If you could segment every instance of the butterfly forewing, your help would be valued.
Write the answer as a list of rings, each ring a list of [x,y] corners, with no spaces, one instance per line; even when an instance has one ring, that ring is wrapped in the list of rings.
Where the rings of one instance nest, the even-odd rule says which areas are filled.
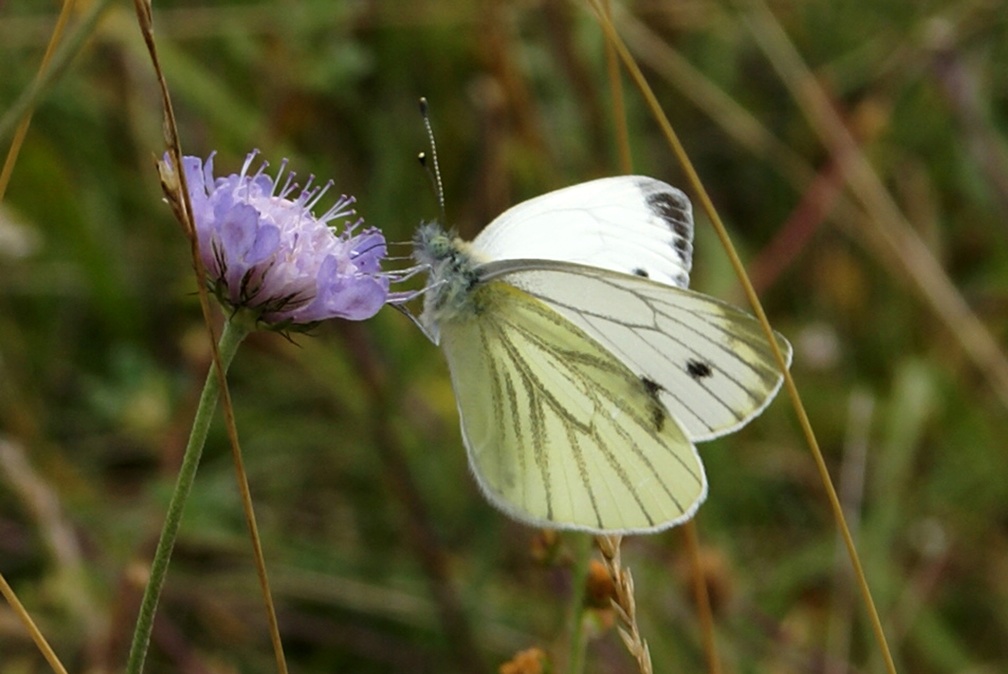
[[[486,227],[471,243],[473,250],[486,260],[523,259],[541,259],[582,264],[650,278],[660,282],[684,287],[688,286],[692,257],[693,220],[690,202],[683,192],[663,182],[643,176],[618,176],[590,181],[554,191],[518,204],[503,213]]]
[[[480,268],[485,278],[503,281],[534,296],[580,329],[637,375],[655,383],[661,400],[692,442],[708,440],[738,429],[761,412],[774,397],[783,378],[759,322],[748,313],[702,294],[596,268],[537,260],[491,263]],[[790,364],[791,346],[779,333],[777,343]]]
[[[661,402],[655,383],[638,375],[547,304],[506,283],[492,281],[473,289],[475,312],[441,322],[441,344],[449,364],[471,466],[484,492],[495,504],[516,517],[535,524],[599,532],[639,532],[660,530],[689,518],[706,495],[706,480],[696,450]]]

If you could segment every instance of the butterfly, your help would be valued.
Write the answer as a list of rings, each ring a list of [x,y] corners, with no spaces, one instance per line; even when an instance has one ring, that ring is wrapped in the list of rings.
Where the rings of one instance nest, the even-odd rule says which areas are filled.
[[[707,479],[695,444],[735,431],[760,414],[777,393],[783,378],[761,326],[753,316],[718,300],[687,289],[692,260],[693,207],[684,193],[659,180],[641,176],[620,176],[589,181],[542,195],[514,206],[492,221],[471,243],[454,237],[436,223],[422,224],[414,238],[414,256],[429,273],[419,325],[447,358],[470,467],[484,495],[499,509],[534,526],[600,533],[642,533],[659,531],[690,519],[707,495]],[[782,335],[774,335],[790,366],[791,346]]]

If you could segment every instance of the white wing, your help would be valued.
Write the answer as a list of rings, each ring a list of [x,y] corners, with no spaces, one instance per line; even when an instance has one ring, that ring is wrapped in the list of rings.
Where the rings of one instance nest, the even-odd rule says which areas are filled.
[[[635,277],[584,266],[536,260],[492,262],[479,268],[481,281],[501,280],[539,299],[597,341],[636,374],[656,384],[661,401],[693,442],[708,440],[737,430],[763,411],[776,394],[783,378],[760,324],[753,316],[709,296]],[[790,365],[792,350],[786,339],[777,333],[778,344]]]
[[[546,304],[504,282],[491,281],[472,290],[474,306],[480,307],[479,313],[457,314],[441,324],[441,345],[449,365],[470,464],[482,490],[491,502],[516,518],[538,525],[595,532],[643,533],[665,529],[691,517],[707,493],[707,483],[697,450],[659,401],[656,389]]]
[[[691,204],[683,192],[663,182],[643,176],[619,176],[585,182],[539,196],[512,207],[491,222],[470,244],[473,254],[486,261],[522,259],[542,259],[581,264],[650,278],[663,283],[687,288],[692,259],[693,220]]]

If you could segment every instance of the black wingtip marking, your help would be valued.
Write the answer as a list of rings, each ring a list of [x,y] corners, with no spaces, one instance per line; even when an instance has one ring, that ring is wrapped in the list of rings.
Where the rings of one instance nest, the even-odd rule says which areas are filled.
[[[692,240],[692,217],[690,204],[686,198],[679,193],[663,191],[649,194],[646,199],[649,207],[654,213],[664,220],[671,230],[679,237],[688,242]]]
[[[688,268],[691,266],[692,246],[690,242],[683,238],[676,237],[671,240],[671,246],[675,251],[684,267]]]
[[[713,375],[713,371],[710,364],[699,360],[691,359],[686,363],[686,371],[690,377],[697,381],[701,379],[709,377]]]
[[[645,278],[649,278],[649,273],[644,269],[639,267],[632,270],[632,273],[637,276]]]
[[[655,430],[659,432],[663,429],[666,419],[667,413],[665,408],[660,399],[659,394],[663,389],[661,385],[648,377],[644,376],[641,379],[645,392],[650,400],[650,408],[651,420]]]

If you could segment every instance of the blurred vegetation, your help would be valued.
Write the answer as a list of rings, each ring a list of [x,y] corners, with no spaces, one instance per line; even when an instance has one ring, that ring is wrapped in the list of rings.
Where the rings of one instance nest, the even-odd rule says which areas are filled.
[[[750,268],[773,323],[797,346],[793,372],[845,503],[900,672],[1008,672],[1008,416],[995,371],[963,352],[960,329],[919,292],[913,274],[876,237],[888,224],[865,212],[821,139],[762,50],[766,35],[745,3],[637,1],[619,5],[617,24],[653,85]],[[40,98],[0,213],[0,569],[72,672],[118,671],[122,667],[142,584],[209,358],[185,239],[162,201],[152,158],[162,151],[160,103],[131,3],[111,3],[75,58]],[[366,324],[332,324],[289,342],[274,334],[254,335],[232,367],[231,388],[290,668],[297,672],[494,671],[521,649],[541,646],[563,672],[574,535],[553,540],[505,518],[483,500],[469,474],[441,354],[402,316],[388,309]],[[361,216],[404,245],[420,220],[437,218],[437,204],[414,157],[426,144],[415,100],[430,99],[451,223],[468,237],[509,204],[566,184],[618,171],[603,36],[591,12],[577,2],[543,1],[173,1],[155,3],[155,27],[186,153],[216,156],[220,171],[236,171],[250,148],[358,196]],[[772,8],[896,205],[999,345],[1008,333],[1008,16],[994,0],[860,2],[774,2]],[[703,571],[713,597],[719,650],[726,672],[880,672],[881,666],[814,467],[784,394],[754,425],[701,448],[712,490],[697,518]],[[148,672],[275,672],[223,424],[212,429],[161,604]],[[683,539],[676,530],[625,542],[624,558],[636,580],[641,627],[659,672],[706,672]],[[31,86],[59,9],[55,2],[7,0],[0,4],[0,116]],[[627,116],[636,171],[686,185],[638,93],[626,86]],[[723,252],[699,214],[694,288],[744,303]],[[635,672],[605,609],[591,613],[588,672]],[[43,672],[47,667],[5,603],[0,606],[0,672]]]

